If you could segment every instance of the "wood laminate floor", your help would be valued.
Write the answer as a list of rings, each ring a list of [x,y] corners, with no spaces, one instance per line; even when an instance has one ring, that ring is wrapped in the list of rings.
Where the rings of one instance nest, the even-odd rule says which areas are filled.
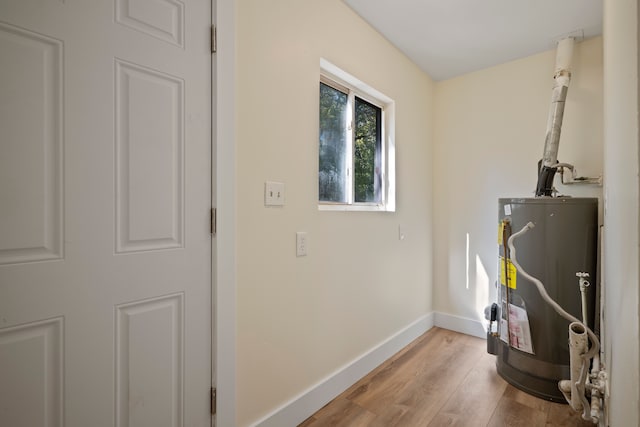
[[[521,426],[525,427],[548,426],[595,426],[585,421],[567,405],[549,402],[529,395],[511,386],[496,373],[495,356],[487,354],[485,340],[438,328],[433,328],[399,352],[302,423],[299,427],[346,426],[363,426],[398,427],[425,426],[433,427],[450,426]]]

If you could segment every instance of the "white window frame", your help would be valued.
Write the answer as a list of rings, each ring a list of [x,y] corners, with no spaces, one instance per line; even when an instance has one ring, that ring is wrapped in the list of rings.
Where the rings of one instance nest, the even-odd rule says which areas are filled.
[[[381,141],[382,149],[381,156],[382,178],[381,199],[380,203],[353,202],[353,165],[348,165],[347,203],[318,201],[318,209],[322,211],[379,211],[394,212],[396,187],[395,172],[395,101],[321,57],[320,62],[320,81],[339,90],[346,89],[344,93],[348,93],[347,109],[348,113],[347,123],[353,123],[353,117],[351,117],[356,96],[376,106],[381,108]],[[353,144],[348,144],[347,151],[347,158],[351,161],[353,154]],[[353,141],[353,131],[352,126],[348,126],[347,136],[349,141]]]

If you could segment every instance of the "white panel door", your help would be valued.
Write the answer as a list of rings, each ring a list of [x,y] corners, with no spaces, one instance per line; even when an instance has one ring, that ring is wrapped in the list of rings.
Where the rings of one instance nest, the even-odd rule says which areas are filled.
[[[209,391],[211,380],[211,237],[208,230],[211,201],[211,109],[210,0],[1,0],[0,5],[0,427],[98,427],[210,426]]]

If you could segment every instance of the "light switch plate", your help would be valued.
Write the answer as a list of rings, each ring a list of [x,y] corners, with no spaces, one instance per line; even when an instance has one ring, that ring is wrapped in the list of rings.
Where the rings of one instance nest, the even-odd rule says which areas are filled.
[[[283,206],[284,204],[285,188],[284,183],[279,182],[267,181],[265,184],[265,206]]]

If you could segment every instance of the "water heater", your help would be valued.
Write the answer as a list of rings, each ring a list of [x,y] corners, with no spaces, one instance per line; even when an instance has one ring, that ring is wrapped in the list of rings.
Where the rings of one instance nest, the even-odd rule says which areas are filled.
[[[581,320],[583,316],[578,273],[592,277],[586,296],[587,325],[593,329],[596,321],[596,296],[598,221],[598,198],[543,197],[539,198],[500,198],[498,219],[501,224],[506,220],[514,231],[519,230],[529,222],[533,222],[536,227],[517,241],[518,263],[530,274],[543,282],[549,295],[568,312]],[[566,402],[558,387],[558,381],[570,377],[569,352],[567,341],[568,321],[558,315],[541,297],[535,286],[519,274],[505,255],[505,247],[500,244],[499,259],[499,276],[497,316],[498,332],[489,336],[488,347],[490,352],[497,355],[497,371],[507,382],[528,393],[551,401]]]

